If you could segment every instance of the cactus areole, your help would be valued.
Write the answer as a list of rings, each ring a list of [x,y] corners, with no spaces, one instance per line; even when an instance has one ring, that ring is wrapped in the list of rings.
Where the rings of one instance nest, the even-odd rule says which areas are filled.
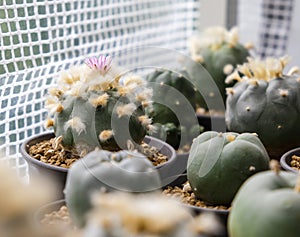
[[[236,71],[227,78],[228,81],[234,80],[238,80],[234,87],[227,89],[228,94],[226,108],[226,122],[229,131],[241,133],[244,132],[256,132],[272,158],[278,158],[285,152],[299,145],[300,139],[299,135],[300,133],[300,76],[294,75],[298,71],[296,67],[292,68],[287,74],[283,74],[283,70],[287,62],[287,58],[284,57],[279,59],[269,58],[264,61],[249,58],[248,63],[238,66]],[[240,76],[242,73],[243,77]]]
[[[71,216],[75,224],[80,226],[84,225],[87,212],[91,209],[91,199],[93,194],[97,192],[106,191],[143,192],[148,192],[159,189],[161,186],[161,182],[159,174],[148,158],[138,152],[122,151],[112,153],[104,150],[97,150],[89,153],[81,159],[74,163],[69,170],[67,177],[67,181],[64,192],[67,206]]]
[[[112,65],[110,57],[100,56],[86,59],[85,64],[71,67],[69,70],[61,72],[57,82],[57,87],[49,89],[49,97],[47,98],[46,105],[51,115],[54,114],[54,119],[49,119],[46,124],[47,127],[53,126],[56,137],[62,136],[64,145],[76,147],[80,149],[89,151],[97,147],[108,150],[114,151],[127,148],[128,141],[139,144],[141,143],[149,127],[151,120],[144,114],[144,107],[148,104],[152,94],[151,89],[147,88],[144,79],[136,75],[130,74],[121,76],[119,69]]]
[[[192,145],[188,159],[187,172],[187,177],[195,195],[202,200],[209,204],[230,206],[235,194],[246,179],[257,172],[269,169],[269,157],[262,143],[256,135],[248,133],[241,134],[231,133],[204,132],[195,139]]]
[[[198,36],[191,37],[189,41],[189,46],[192,58],[197,62],[204,66],[204,67],[210,74],[219,89],[225,103],[226,93],[226,89],[229,85],[224,82],[228,74],[230,74],[237,65],[246,62],[247,58],[249,56],[249,49],[252,45],[242,45],[239,41],[238,31],[236,27],[228,31],[224,28],[220,27],[210,27],[204,31],[202,35]],[[214,93],[210,93],[206,95],[197,94],[197,98],[196,98],[198,106],[207,109],[207,106],[202,96],[209,97],[215,97]],[[202,75],[192,75],[198,77]],[[209,108],[212,109],[220,109],[218,108]],[[207,85],[203,84],[204,88]]]
[[[256,237],[260,236],[267,237],[280,237],[285,236],[294,237],[299,236],[300,230],[300,201],[299,178],[296,173],[280,171],[278,174],[273,171],[267,171],[256,174],[248,179],[242,186],[234,199],[231,211],[229,215],[228,224],[229,235],[232,237]]]

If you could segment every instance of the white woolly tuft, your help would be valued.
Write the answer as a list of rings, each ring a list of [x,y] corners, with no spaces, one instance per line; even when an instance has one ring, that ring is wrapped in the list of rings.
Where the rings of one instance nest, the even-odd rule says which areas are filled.
[[[109,98],[109,95],[106,93],[104,93],[104,94],[100,96],[95,98],[91,98],[89,101],[92,105],[92,106],[96,107],[101,106],[106,106]]]
[[[145,80],[141,77],[137,75],[130,75],[126,76],[122,78],[122,81],[125,87],[126,86],[133,84],[137,85],[137,86],[145,84]]]
[[[118,115],[119,118],[126,115],[131,115],[136,109],[136,105],[132,103],[128,103],[130,104],[121,105],[117,107],[116,111]]]
[[[64,127],[65,130],[69,129],[67,128],[71,128],[73,129],[79,134],[80,134],[86,130],[86,126],[85,125],[81,120],[79,117],[75,117],[67,121]]]
[[[112,130],[104,130],[99,134],[99,138],[101,142],[104,142],[113,137],[114,133]]]
[[[153,90],[149,88],[145,88],[143,91],[139,92],[136,96],[136,100],[140,102],[148,101],[152,98],[153,94]]]
[[[141,123],[144,127],[148,127],[152,122],[152,119],[150,118],[146,115],[141,115],[143,116],[139,116],[138,118]]]

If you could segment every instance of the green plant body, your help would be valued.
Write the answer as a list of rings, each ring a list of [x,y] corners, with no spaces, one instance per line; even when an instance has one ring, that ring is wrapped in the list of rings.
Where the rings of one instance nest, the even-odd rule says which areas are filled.
[[[212,131],[201,133],[193,142],[188,159],[187,170],[187,177],[195,195],[206,203],[216,205],[223,205],[230,206],[231,203],[236,193],[244,181],[252,175],[258,172],[269,169],[269,157],[262,143],[256,135],[248,133],[241,134],[233,133],[219,133]]]
[[[209,27],[201,34],[190,38],[189,43],[190,52],[193,59],[204,67],[210,75],[212,77],[205,79],[209,80],[213,79],[217,86],[225,104],[226,96],[226,88],[231,85],[226,84],[225,80],[228,74],[230,74],[237,65],[245,62],[250,55],[249,50],[252,45],[243,45],[239,42],[239,38],[237,28],[233,28],[229,31],[221,27]],[[197,92],[196,97],[197,105],[202,108],[207,109],[219,109],[217,108],[208,108],[204,98],[212,98],[217,95],[209,92],[203,95]],[[205,76],[204,72],[203,75],[193,75],[199,77]],[[205,81],[206,80],[202,80],[203,84],[202,86],[205,87]]]
[[[300,230],[300,203],[299,182],[297,174],[281,171],[277,173],[273,171],[265,171],[250,177],[241,187],[233,201],[232,209],[229,215],[228,224],[229,235],[232,237],[255,237],[259,236],[270,237],[280,237],[285,236],[294,237],[299,236]]]
[[[108,150],[114,151],[127,148],[128,140],[134,143],[140,144],[144,138],[151,122],[144,112],[144,107],[148,102],[151,97],[151,90],[146,87],[143,78],[132,74],[122,76],[118,75],[117,69],[111,65],[111,59],[108,57],[101,56],[98,58],[87,59],[86,63],[76,67],[73,67],[66,71],[62,71],[57,81],[58,86],[49,90],[50,95],[47,99],[46,106],[51,114],[54,114],[54,119],[47,120],[46,127],[53,126],[56,137],[62,136],[64,146],[75,147],[82,151],[89,151],[97,147]]]
[[[297,72],[297,68],[293,68],[286,74],[282,73],[287,62],[287,57],[278,59],[274,58],[269,58],[263,61],[258,59],[251,59],[246,63],[237,67],[236,71],[227,78],[227,80],[239,80],[232,88],[228,88],[228,96],[226,106],[226,112],[225,117],[228,130],[239,133],[248,132],[252,132],[257,133],[272,158],[278,159],[282,154],[294,147],[298,146],[300,141],[299,137],[300,129],[299,123],[300,117],[300,81],[299,76],[293,74]],[[245,76],[240,77],[241,73]]]
[[[68,172],[66,185],[64,190],[66,203],[72,219],[77,226],[84,226],[87,212],[91,209],[92,194],[101,191],[115,191],[134,192],[139,193],[144,192],[148,192],[159,189],[161,184],[159,173],[148,159],[140,153],[127,151],[121,151],[113,153],[105,150],[97,150],[89,153],[84,157],[74,163]]]
[[[193,138],[200,134],[202,128],[197,124],[193,124],[190,116],[195,116],[195,113],[191,114],[185,111],[186,106],[190,106],[194,112],[196,108],[195,94],[197,93],[194,86],[189,80],[189,73],[185,70],[181,70],[177,72],[165,69],[160,69],[148,74],[146,79],[153,91],[153,98],[154,102],[150,106],[146,108],[146,114],[151,117],[156,130],[157,131],[151,131],[150,135],[161,139],[165,138],[166,142],[171,145],[176,149],[180,147],[181,136],[184,131],[188,137],[184,145],[191,142]],[[182,121],[179,121],[177,115],[179,114],[184,114],[187,116],[182,116]],[[174,107],[176,111],[172,110]]]

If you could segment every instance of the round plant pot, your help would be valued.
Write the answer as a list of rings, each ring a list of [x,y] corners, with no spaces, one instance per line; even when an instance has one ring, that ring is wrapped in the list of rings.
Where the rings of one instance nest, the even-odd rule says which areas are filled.
[[[167,166],[165,166],[166,172],[163,173],[167,175],[164,179],[163,186],[176,186],[181,185],[181,184],[186,182],[187,181],[186,170],[189,153],[179,153],[181,154],[176,154],[176,159],[172,162]]]
[[[197,215],[205,213],[209,213],[215,215],[219,221],[222,226],[222,232],[215,236],[216,237],[226,237],[228,236],[227,229],[227,222],[229,214],[229,210],[224,210],[209,208],[199,207],[186,204],[182,204],[188,207],[194,215]]]
[[[54,201],[46,204],[40,207],[35,211],[34,216],[34,222],[37,227],[42,227],[41,222],[45,215],[49,214],[55,211],[58,211],[61,207],[65,205],[65,200],[63,199],[59,199],[61,200]]]
[[[217,115],[201,114],[197,114],[198,121],[200,125],[204,127],[204,131],[209,131],[224,132],[226,131],[225,116],[226,115]]]
[[[295,173],[299,173],[299,170],[296,169],[291,166],[290,164],[292,160],[292,156],[295,155],[300,156],[300,147],[291,150],[283,154],[280,159],[280,164],[283,169],[287,171],[290,171]]]
[[[36,159],[29,155],[29,150],[30,146],[34,145],[42,141],[51,139],[55,137],[55,133],[46,133],[37,135],[28,139],[22,144],[20,148],[20,152],[23,158],[27,161],[29,170],[29,174],[30,178],[34,177],[38,177],[42,175],[53,180],[57,187],[58,193],[57,191],[56,199],[60,199],[64,198],[63,192],[65,185],[67,176],[68,168],[65,168],[45,163]],[[156,170],[157,169],[161,178],[162,184],[163,186],[171,182],[176,179],[176,174],[178,177],[177,169],[172,169],[177,166],[176,159],[177,161],[177,156],[175,151],[173,147],[166,143],[156,138],[147,136],[144,138],[144,142],[151,146],[157,148],[159,152],[167,157],[168,161],[163,164],[156,166]]]
[[[229,214],[229,210],[225,210],[219,209],[200,207],[182,203],[183,206],[190,210],[191,214],[195,216],[206,213],[212,214],[216,216],[218,221],[220,222],[222,229],[222,230],[218,235],[214,235],[214,237],[226,237],[228,236],[227,229],[227,222]],[[183,175],[181,179],[182,180],[177,180],[170,185],[167,185],[172,187],[177,186],[182,186],[187,180],[187,176],[185,175]]]

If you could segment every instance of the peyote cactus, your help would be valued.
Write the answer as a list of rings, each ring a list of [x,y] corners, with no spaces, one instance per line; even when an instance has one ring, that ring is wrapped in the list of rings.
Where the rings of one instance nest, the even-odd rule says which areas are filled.
[[[255,237],[259,236],[270,237],[278,237],[287,236],[294,237],[299,236],[300,230],[300,181],[298,175],[290,172],[286,172],[282,171],[278,172],[270,171],[266,171],[254,175],[247,180],[241,187],[233,201],[232,208],[228,220],[228,225],[229,235],[232,237]]]
[[[191,37],[189,41],[189,46],[191,55],[194,60],[202,65],[209,73],[219,89],[225,103],[226,96],[226,92],[225,88],[229,86],[225,82],[226,76],[232,72],[236,65],[241,64],[246,61],[246,59],[249,55],[249,50],[252,46],[250,44],[243,46],[239,41],[238,33],[237,28],[233,28],[229,31],[221,27],[212,27],[205,30],[202,35]],[[208,109],[206,104],[203,98],[209,98],[213,99],[216,93],[211,93],[207,92],[209,93],[203,95],[197,94],[197,103],[200,108]],[[205,79],[203,82],[203,87],[205,87]],[[219,109],[217,108],[208,108],[211,109]],[[208,81],[211,78],[207,78]],[[201,75],[197,75],[198,77]]]
[[[131,192],[147,192],[159,189],[161,187],[161,183],[159,174],[150,161],[143,155],[137,152],[125,151],[113,152],[115,153],[103,150],[98,150],[89,153],[81,159],[75,162],[70,168],[67,176],[67,180],[64,192],[67,206],[74,223],[79,226],[83,226],[85,223],[86,214],[91,207],[91,197],[93,193],[101,190],[108,191],[113,191],[115,190]]]
[[[84,151],[89,151],[100,145],[104,149],[114,151],[126,148],[128,140],[140,144],[150,126],[151,120],[144,113],[144,108],[149,102],[152,93],[151,89],[146,88],[144,79],[136,75],[132,75],[120,76],[115,66],[111,64],[111,57],[102,56],[87,59],[85,64],[71,68],[67,71],[62,71],[57,82],[58,86],[49,90],[50,95],[46,102],[46,105],[50,112],[54,114],[54,119],[47,120],[46,127],[53,126],[56,137],[62,136],[64,146],[77,147]]]
[[[246,179],[255,173],[269,168],[269,157],[262,143],[256,135],[248,133],[241,134],[233,133],[219,133],[211,131],[203,133],[195,139],[192,145],[188,159],[187,172],[187,177],[195,195],[208,204],[229,206],[239,188]]]
[[[195,116],[195,110],[196,106],[195,99],[196,99],[195,94],[197,93],[194,86],[189,80],[189,73],[185,70],[181,70],[177,72],[165,69],[160,69],[148,74],[147,79],[149,86],[153,88],[153,102],[146,110],[147,115],[152,118],[153,124],[157,131],[151,131],[151,135],[163,139],[163,135],[165,135],[166,141],[176,149],[179,148],[182,132],[187,133],[188,138],[182,145],[187,145],[185,143],[191,143],[192,139],[200,134],[201,128],[196,120],[192,121],[192,116]],[[196,136],[190,133],[190,130],[197,131]],[[182,121],[179,121],[178,115],[185,115],[181,117]],[[190,111],[185,109],[190,106]]]
[[[300,120],[300,77],[292,74],[298,71],[296,67],[292,68],[290,72],[286,74],[282,73],[287,61],[287,56],[279,59],[269,58],[263,61],[262,60],[249,58],[247,63],[238,66],[234,73],[228,76],[227,81],[238,80],[234,87],[227,90],[228,93],[226,115],[225,114],[228,131],[239,132],[253,132],[257,133],[272,158],[278,159],[285,152],[299,145],[300,140],[299,136],[300,132],[299,120]],[[241,72],[244,76],[240,77]]]
[[[121,193],[115,193],[111,194],[96,194],[93,198],[93,208],[89,216],[87,224],[83,231],[85,237],[132,237],[183,237],[181,236],[189,237],[214,236],[219,233],[220,227],[218,220],[212,216],[204,215],[194,218],[192,216],[187,209],[174,200],[168,198],[159,194],[143,195],[138,196]]]

